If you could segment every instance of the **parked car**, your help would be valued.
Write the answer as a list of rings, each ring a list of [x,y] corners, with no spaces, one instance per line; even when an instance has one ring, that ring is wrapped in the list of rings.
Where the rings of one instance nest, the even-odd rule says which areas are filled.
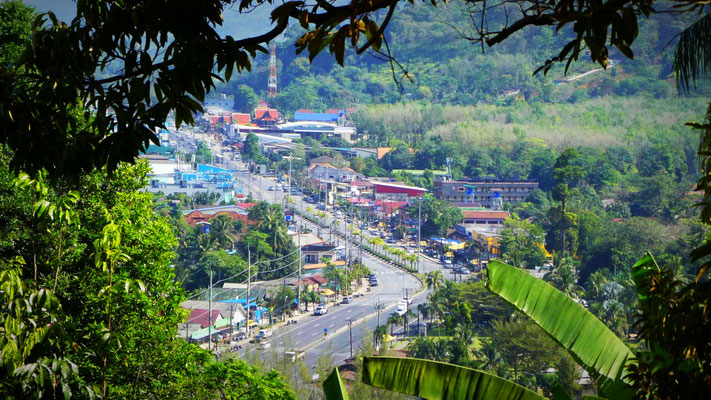
[[[463,274],[467,275],[465,274],[470,274],[470,270],[468,268],[464,267],[461,268],[459,273]]]
[[[342,300],[342,303],[345,304],[349,304],[353,302],[353,300],[352,296],[344,296]]]
[[[274,334],[273,333],[270,329],[263,329],[259,331],[258,336],[263,339],[266,338],[270,337]]]
[[[378,282],[377,279],[371,279],[370,282],[370,286],[378,286]]]
[[[442,262],[445,269],[452,268],[452,261],[450,259],[446,259]]]
[[[324,305],[319,305],[316,309],[314,313],[314,315],[324,315],[328,313],[328,308]]]
[[[404,297],[403,300],[403,301],[407,302],[408,305],[413,303],[413,298],[409,296],[408,297]]]
[[[269,186],[268,191],[274,191],[276,190],[274,186]]]

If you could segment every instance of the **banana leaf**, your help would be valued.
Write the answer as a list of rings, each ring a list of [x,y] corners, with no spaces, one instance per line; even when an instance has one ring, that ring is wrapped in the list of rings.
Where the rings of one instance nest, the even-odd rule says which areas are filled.
[[[326,399],[327,400],[349,400],[348,394],[344,386],[340,376],[337,368],[334,368],[332,372],[323,383],[322,385]]]
[[[552,384],[551,389],[551,393],[553,397],[554,400],[573,400],[570,394],[567,393],[557,380]]]
[[[494,399],[501,400],[541,400],[545,398],[526,388],[504,379],[481,371],[445,363],[411,358],[383,357],[365,357],[363,367],[363,382],[369,385],[425,399],[434,400],[446,399],[451,400],[475,400],[479,399],[484,400]]]
[[[498,295],[517,309],[532,318],[549,336],[566,349],[569,353],[596,381],[601,394],[612,400],[633,398],[633,391],[630,385],[623,379],[627,373],[625,366],[630,363],[635,356],[624,343],[598,319],[583,307],[552,286],[522,270],[497,261],[491,261],[487,268],[488,281],[486,285],[489,290]]]
[[[654,258],[651,253],[646,253],[644,257],[637,262],[632,268],[632,277],[636,287],[641,309],[647,307],[647,300],[650,294],[650,286],[649,277],[660,270]]]

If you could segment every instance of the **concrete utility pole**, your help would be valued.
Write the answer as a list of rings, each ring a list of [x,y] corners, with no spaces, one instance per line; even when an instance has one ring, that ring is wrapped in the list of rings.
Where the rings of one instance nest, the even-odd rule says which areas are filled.
[[[297,292],[297,304],[299,315],[301,312],[301,302],[302,280],[302,253],[301,238],[303,227],[303,195],[301,201],[301,207],[299,219],[298,230],[297,235],[298,233],[299,263],[298,281]]]
[[[208,314],[208,336],[209,350],[212,351],[212,299],[213,295],[212,290],[213,283],[212,282],[212,268],[210,268],[209,281],[209,294],[208,309],[209,307]]]
[[[419,273],[423,272],[420,270],[421,266],[420,258],[421,256],[421,201],[422,199],[420,195],[418,198],[418,223],[417,246],[417,272]]]
[[[247,246],[248,254],[248,270],[247,293],[247,297],[246,301],[247,311],[247,323],[246,330],[247,338],[251,337],[250,336],[250,314],[251,308],[250,304],[251,286],[251,254],[249,245]]]
[[[352,330],[352,319],[348,319],[347,322],[348,322],[349,330],[349,334],[350,352],[350,357],[352,360],[353,356],[353,349]]]
[[[380,298],[378,298],[378,302],[375,304],[375,308],[377,313],[377,326],[380,326],[380,318],[381,312],[384,308],[384,305],[380,302]]]

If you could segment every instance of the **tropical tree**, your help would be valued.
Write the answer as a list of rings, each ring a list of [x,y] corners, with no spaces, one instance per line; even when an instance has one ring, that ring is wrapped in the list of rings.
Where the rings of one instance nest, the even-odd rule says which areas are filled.
[[[402,316],[396,313],[392,313],[388,318],[386,324],[391,326],[390,327],[391,335],[393,335],[394,331],[394,326],[397,325],[401,324],[403,320]]]
[[[444,278],[441,271],[437,270],[430,272],[426,274],[425,279],[425,284],[429,290],[436,291],[441,288],[444,281]]]
[[[544,280],[552,285],[562,292],[574,299],[578,299],[583,292],[583,289],[577,283],[577,272],[574,264],[566,259],[565,260],[544,276]]]

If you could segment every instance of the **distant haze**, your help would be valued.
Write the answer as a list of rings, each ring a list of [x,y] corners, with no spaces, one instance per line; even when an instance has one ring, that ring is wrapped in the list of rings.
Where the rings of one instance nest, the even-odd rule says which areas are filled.
[[[240,14],[236,11],[239,4],[235,4],[233,9],[225,10],[223,17],[225,21],[223,26],[218,28],[218,32],[223,35],[231,35],[236,39],[258,35],[262,34],[269,30],[270,24],[270,14],[273,6],[269,4],[264,4],[260,6],[255,10],[247,14]],[[76,14],[76,3],[72,0],[23,0],[25,3],[36,7],[39,12],[53,11],[61,21],[69,22]]]

